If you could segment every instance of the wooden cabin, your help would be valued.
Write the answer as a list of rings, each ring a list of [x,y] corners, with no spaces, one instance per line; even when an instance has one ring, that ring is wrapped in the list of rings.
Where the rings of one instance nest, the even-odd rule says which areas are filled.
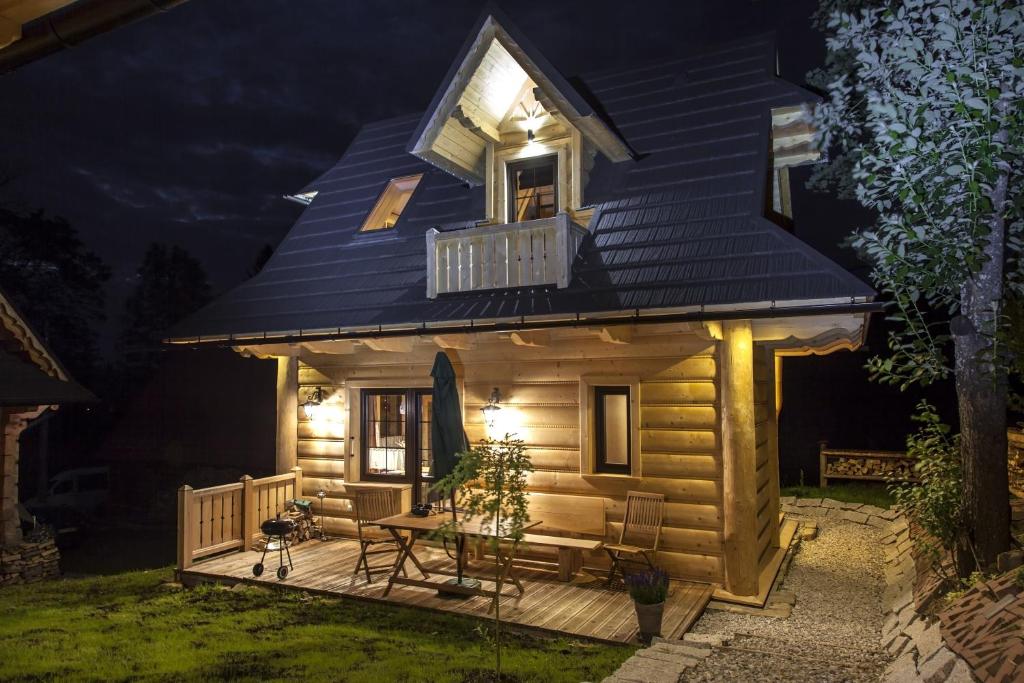
[[[780,544],[777,420],[780,392],[780,356],[857,348],[864,337],[873,291],[790,233],[789,167],[818,160],[809,115],[817,97],[777,77],[774,37],[757,36],[694,51],[660,63],[625,65],[567,80],[504,16],[490,11],[473,28],[425,112],[365,124],[336,165],[290,198],[308,206],[263,271],[177,328],[170,343],[224,345],[278,362],[277,470],[300,467],[303,495],[324,489],[328,532],[353,534],[348,502],[338,495],[367,487],[390,487],[406,506],[426,497],[431,480],[429,425],[431,365],[438,349],[448,353],[459,378],[469,439],[512,433],[526,441],[536,471],[530,476],[531,508],[547,533],[617,540],[627,490],[664,493],[667,502],[657,563],[677,578],[716,584],[724,597],[757,595],[759,578]],[[500,407],[493,424],[486,424],[481,408],[491,402]]]
[[[0,552],[0,585],[44,577],[40,562],[56,569],[56,550],[51,539],[46,542],[46,554],[55,559],[45,562],[39,557],[40,543],[33,543],[31,548],[24,547],[18,504],[18,489],[21,434],[40,416],[61,404],[96,400],[91,393],[76,383],[19,312],[10,298],[0,291],[0,429]]]

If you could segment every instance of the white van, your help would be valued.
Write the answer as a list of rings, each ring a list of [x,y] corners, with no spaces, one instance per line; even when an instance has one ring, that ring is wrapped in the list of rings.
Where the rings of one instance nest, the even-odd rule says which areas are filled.
[[[28,502],[27,507],[31,509],[37,507],[52,509],[57,508],[69,508],[86,513],[94,511],[106,502],[109,494],[109,468],[104,466],[71,469],[62,471],[50,479],[47,493]]]

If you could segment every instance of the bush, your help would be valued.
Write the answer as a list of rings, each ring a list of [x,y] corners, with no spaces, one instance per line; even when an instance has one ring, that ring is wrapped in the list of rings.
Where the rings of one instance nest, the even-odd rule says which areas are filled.
[[[669,582],[667,574],[659,569],[655,569],[625,576],[624,580],[631,598],[638,603],[648,605],[662,603],[667,599]]]
[[[918,414],[911,418],[922,425],[918,432],[907,437],[907,454],[916,458],[915,471],[919,484],[890,484],[889,486],[901,511],[924,530],[925,534],[914,538],[915,546],[940,569],[940,561],[945,551],[953,552],[962,536],[962,516],[961,487],[962,471],[959,435],[950,435],[950,427],[942,422],[934,407],[923,399],[918,405]]]

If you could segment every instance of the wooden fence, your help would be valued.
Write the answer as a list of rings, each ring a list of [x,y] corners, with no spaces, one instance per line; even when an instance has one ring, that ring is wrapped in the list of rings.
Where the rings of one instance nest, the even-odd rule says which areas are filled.
[[[260,524],[283,512],[287,501],[302,496],[302,468],[294,467],[288,473],[257,479],[245,475],[239,482],[195,490],[186,484],[178,490],[177,564],[179,571],[189,568],[196,559],[231,550],[249,550],[260,532]]]

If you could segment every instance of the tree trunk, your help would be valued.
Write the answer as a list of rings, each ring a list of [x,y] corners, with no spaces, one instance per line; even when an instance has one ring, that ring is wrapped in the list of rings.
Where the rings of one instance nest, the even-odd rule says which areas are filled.
[[[1003,172],[993,189],[992,202],[994,209],[984,254],[985,262],[981,269],[963,285],[961,293],[961,320],[953,325],[955,352],[955,376],[960,417],[961,447],[963,470],[962,496],[966,535],[982,568],[995,563],[998,554],[1009,549],[1009,499],[1007,461],[1007,403],[1008,389],[1005,359],[998,357],[993,342],[1000,323],[997,317],[1002,312],[1005,235],[1004,205],[1007,191],[1007,175]],[[969,548],[961,546],[957,565],[961,574],[966,575],[976,567]]]

